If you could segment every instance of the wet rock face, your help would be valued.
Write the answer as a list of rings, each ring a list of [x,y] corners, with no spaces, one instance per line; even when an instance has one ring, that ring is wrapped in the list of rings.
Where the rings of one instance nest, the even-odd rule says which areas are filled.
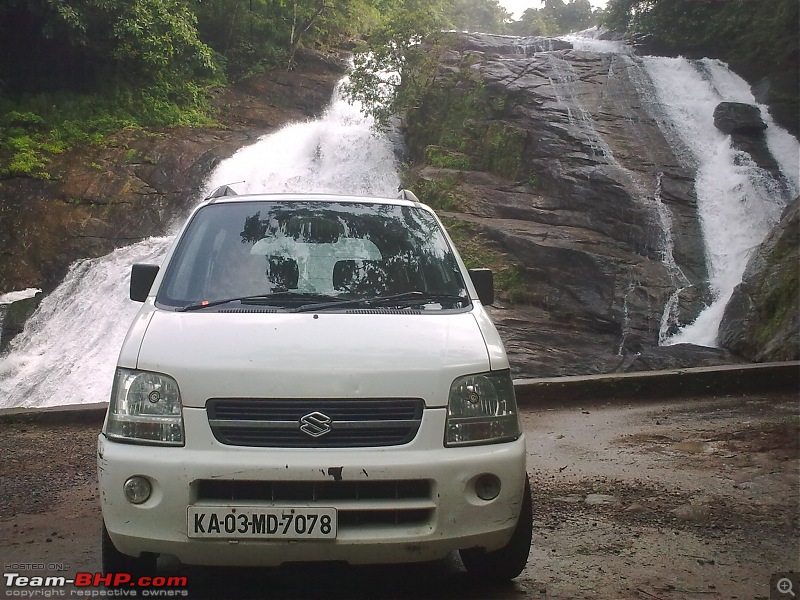
[[[499,35],[479,33],[475,34],[466,33],[452,34],[450,42],[462,53],[476,52],[494,55],[520,55],[527,56],[539,52],[570,49],[572,45],[568,42],[558,39],[535,36],[524,37]]]
[[[319,114],[329,101],[333,88],[343,71],[342,65],[316,59],[312,56],[300,56],[302,73],[273,72],[243,82],[217,95],[213,101],[220,109],[221,126],[176,129],[166,132],[137,130],[121,132],[107,141],[103,147],[89,147],[54,158],[51,168],[52,180],[46,181],[18,178],[0,181],[0,293],[38,286],[48,292],[59,283],[71,263],[78,258],[102,256],[115,248],[149,237],[167,234],[195,203],[202,199],[205,180],[217,163],[248,143],[292,120],[301,120]]]
[[[515,369],[526,377],[609,372],[629,368],[632,356],[650,348],[652,368],[658,368],[659,336],[694,319],[707,295],[704,247],[696,214],[693,168],[677,159],[647,107],[647,76],[634,57],[560,49],[523,56],[498,43],[477,44],[471,34],[460,51],[447,53],[443,89],[430,91],[425,102],[408,116],[407,135],[413,157],[428,165],[415,171],[424,189],[447,185],[458,212],[451,216],[467,223],[522,269],[526,286],[525,301],[498,308],[493,315],[504,337]],[[673,295],[677,307],[665,326],[665,308]]]
[[[800,359],[800,285],[798,267],[800,263],[800,197],[785,209],[781,220],[754,253],[748,263],[741,284],[735,288],[733,295],[726,308],[719,332],[720,345],[748,360],[762,362]]]
[[[11,340],[17,335],[22,332],[25,322],[33,313],[45,295],[40,291],[34,296],[5,305],[0,304],[0,353],[4,352],[7,348]]]
[[[798,94],[798,73],[796,69],[782,72],[771,73],[756,82],[753,87],[753,93],[757,102],[769,105],[770,113],[776,121],[796,137],[800,137],[800,98]]]

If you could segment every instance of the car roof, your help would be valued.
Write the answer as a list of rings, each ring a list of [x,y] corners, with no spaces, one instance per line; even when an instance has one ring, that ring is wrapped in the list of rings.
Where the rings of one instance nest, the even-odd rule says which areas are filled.
[[[227,186],[222,186],[207,196],[205,204],[237,203],[246,202],[269,201],[313,202],[328,201],[347,203],[366,203],[408,206],[420,206],[420,202],[412,193],[402,189],[398,197],[391,198],[372,196],[362,196],[325,193],[275,193],[237,194]]]

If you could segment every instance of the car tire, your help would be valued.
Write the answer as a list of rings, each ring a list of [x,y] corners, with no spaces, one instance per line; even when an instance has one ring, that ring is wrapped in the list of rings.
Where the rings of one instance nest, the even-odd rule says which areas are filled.
[[[463,549],[459,551],[462,562],[468,573],[483,580],[498,581],[507,581],[515,578],[523,571],[526,566],[531,546],[533,525],[533,518],[531,494],[528,478],[526,477],[525,486],[520,514],[512,536],[507,545],[497,550],[489,552],[482,548],[475,548]]]
[[[129,573],[134,579],[146,575],[153,575],[156,571],[156,555],[146,553],[138,557],[130,556],[120,552],[114,545],[109,535],[104,522],[102,526],[101,549],[101,568],[103,575],[110,573]]]

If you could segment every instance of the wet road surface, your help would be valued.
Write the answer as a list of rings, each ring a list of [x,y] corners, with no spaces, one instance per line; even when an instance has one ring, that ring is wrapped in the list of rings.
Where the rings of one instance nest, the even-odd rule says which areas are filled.
[[[188,568],[162,561],[162,574],[187,576],[190,598],[347,599],[478,599],[483,600],[585,598],[611,599],[770,598],[770,576],[783,571],[800,571],[800,457],[800,401],[797,393],[620,404],[553,406],[521,409],[529,451],[528,468],[532,482],[535,522],[534,539],[528,567],[513,583],[491,586],[467,576],[456,555],[435,563],[378,567],[352,567],[345,565],[295,565],[277,569]],[[70,574],[99,570],[99,512],[94,471],[94,440],[98,425],[21,425],[0,427],[0,452],[4,456],[0,494],[0,556],[6,564],[46,563],[45,569],[22,570],[22,575]],[[9,589],[0,586],[0,597],[14,597]]]

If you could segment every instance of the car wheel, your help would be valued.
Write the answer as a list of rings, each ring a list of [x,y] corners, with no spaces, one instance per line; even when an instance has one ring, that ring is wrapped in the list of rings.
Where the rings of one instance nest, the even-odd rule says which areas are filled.
[[[139,557],[130,556],[120,552],[114,545],[109,535],[104,522],[102,527],[101,548],[101,568],[104,575],[110,573],[125,573],[130,574],[134,579],[144,575],[151,575],[155,573],[156,569],[156,555],[146,553]]]
[[[511,538],[506,546],[494,551],[489,552],[481,548],[474,548],[464,549],[459,551],[462,562],[469,574],[485,580],[502,581],[508,581],[518,576],[525,569],[531,545],[533,524],[532,503],[529,481],[526,477],[522,506],[518,521]]]

